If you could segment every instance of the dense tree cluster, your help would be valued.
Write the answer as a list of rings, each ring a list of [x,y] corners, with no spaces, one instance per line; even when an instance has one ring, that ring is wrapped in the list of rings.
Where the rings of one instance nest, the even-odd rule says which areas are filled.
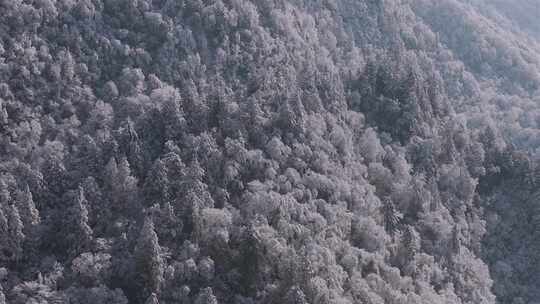
[[[13,0],[0,2],[0,303],[152,304],[193,303],[381,304],[454,303],[525,303],[539,298],[538,227],[540,223],[538,150],[540,146],[540,42],[521,31],[498,1],[432,0]]]

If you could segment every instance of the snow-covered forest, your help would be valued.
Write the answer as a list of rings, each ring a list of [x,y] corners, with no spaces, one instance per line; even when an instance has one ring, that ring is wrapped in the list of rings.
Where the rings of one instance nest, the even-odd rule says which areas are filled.
[[[473,0],[0,0],[0,304],[540,304],[540,35],[540,0]]]

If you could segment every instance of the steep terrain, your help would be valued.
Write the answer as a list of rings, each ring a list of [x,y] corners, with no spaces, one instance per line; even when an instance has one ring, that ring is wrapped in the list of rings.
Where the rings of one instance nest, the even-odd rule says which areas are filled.
[[[540,25],[537,20],[540,13],[540,3],[535,0],[523,0],[519,1],[518,5],[512,5],[512,2],[501,0],[488,0],[487,4],[495,6],[495,11],[503,15],[522,30],[532,35],[537,38],[540,38]],[[487,3],[483,3],[484,6]]]
[[[538,151],[540,142],[540,47],[533,0],[508,5],[504,1],[421,0],[0,0],[0,303],[48,303],[102,304],[148,303],[243,304],[266,303],[309,304],[534,303],[540,298],[538,256],[540,217]]]

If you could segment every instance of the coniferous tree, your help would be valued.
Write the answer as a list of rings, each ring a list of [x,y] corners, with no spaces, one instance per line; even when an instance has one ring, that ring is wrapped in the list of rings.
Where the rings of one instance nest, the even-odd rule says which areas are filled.
[[[1,285],[0,286],[0,304],[7,304],[6,299],[6,297],[3,291],[3,289]]]
[[[114,179],[117,177],[118,173],[118,165],[116,160],[115,157],[111,157],[103,168],[102,179],[104,183],[104,188],[109,191],[114,191],[117,186],[114,184],[119,183]]]
[[[32,194],[27,184],[24,191],[17,191],[16,202],[21,214],[21,218],[24,227],[23,231],[25,235],[25,241],[24,248],[25,258],[35,257],[41,244],[41,240],[40,236],[41,230],[40,221],[41,223],[40,215],[35,205]]]
[[[2,101],[0,98],[0,127],[3,128],[8,124],[8,114],[6,108],[1,101]]]
[[[119,0],[41,1],[10,0],[0,3],[0,279],[8,303],[126,304],[161,303],[280,303],[311,304],[392,303],[497,303],[522,302],[531,303],[539,299],[540,264],[538,258],[540,217],[537,202],[539,139],[540,38],[533,21],[534,0],[514,1],[511,13],[505,1],[429,0],[393,1],[369,0],[341,1],[254,0],[214,1]],[[39,280],[28,281],[39,270]]]
[[[419,247],[421,246],[418,233],[415,231],[414,227],[410,226],[407,226],[404,231],[403,234],[403,243],[404,247],[406,250],[406,254],[407,258],[412,259],[421,248]]]
[[[26,185],[24,191],[17,191],[16,201],[24,224],[25,230],[30,230],[31,227],[36,225],[40,223],[40,217],[39,212],[36,207],[34,202],[33,197],[28,185]]]
[[[137,186],[138,181],[136,177],[133,176],[130,165],[126,157],[120,157],[118,164],[115,158],[111,158],[105,167],[104,174],[105,189],[112,204],[111,208],[116,215],[116,216],[121,215],[131,217],[135,216],[137,213],[139,202],[139,190]]]
[[[7,211],[8,233],[8,244],[9,252],[8,256],[10,260],[17,261],[22,259],[23,249],[23,244],[25,237],[23,230],[24,226],[21,217],[17,208],[14,204],[8,206]]]
[[[164,262],[161,255],[161,248],[158,242],[158,237],[155,231],[153,220],[149,217],[145,218],[145,219],[135,246],[134,256],[135,278],[139,287],[140,299],[144,300],[153,293],[159,293],[163,281],[164,267]]]
[[[8,187],[6,183],[3,179],[0,178],[0,204],[5,207],[7,207],[11,202],[11,195],[9,191]]]
[[[138,195],[139,191],[137,185],[138,181],[136,177],[132,174],[131,166],[126,157],[121,157],[118,163],[118,169],[114,184],[115,185],[114,192],[117,194],[120,201],[121,208],[126,214],[130,214],[129,210],[134,209],[138,209],[138,204],[139,200]]]
[[[71,249],[70,255],[77,255],[85,250],[89,249],[93,239],[93,232],[91,228],[88,224],[89,220],[88,217],[89,213],[87,208],[88,204],[82,186],[79,186],[77,190],[74,193],[72,204],[69,211],[69,217],[65,229],[68,229],[66,240]]]
[[[2,260],[8,260],[11,256],[12,255],[9,242],[10,234],[9,236],[9,231],[8,220],[5,213],[3,209],[4,209],[2,205],[0,205],[0,250],[1,255],[0,256]]]
[[[420,236],[413,226],[407,225],[404,229],[401,238],[401,243],[400,247],[398,251],[398,255],[397,259],[401,269],[407,269],[407,266],[410,266],[414,261],[415,257],[421,250]]]
[[[167,168],[163,160],[157,159],[151,169],[145,182],[144,187],[145,200],[147,205],[152,205],[156,203],[161,204],[170,201],[169,185],[168,172]]]
[[[383,203],[382,209],[384,226],[385,230],[393,237],[400,229],[401,222],[402,216],[396,209],[394,204],[390,198],[386,198]]]
[[[167,168],[167,172],[168,180],[170,184],[168,191],[170,195],[172,201],[177,200],[181,196],[184,185],[184,179],[185,175],[186,167],[182,159],[179,154],[179,148],[171,142],[168,142],[167,149],[171,150],[163,157],[163,161]]]
[[[152,293],[148,298],[145,303],[146,304],[159,304],[158,298],[156,294],[157,293]]]
[[[459,228],[455,225],[452,230],[451,238],[450,243],[450,251],[455,255],[459,255],[461,251],[462,241],[462,235]]]
[[[158,90],[157,94],[162,101],[162,108],[161,110],[163,123],[165,127],[165,134],[163,134],[164,138],[175,140],[180,139],[182,134],[185,130],[187,123],[183,112],[181,108],[181,99],[180,95],[178,91],[171,87],[166,87],[166,88]],[[151,97],[157,98],[153,93]]]
[[[126,155],[129,163],[133,165],[135,171],[137,176],[143,176],[145,175],[143,171],[145,168],[143,151],[141,147],[141,141],[138,133],[135,127],[135,123],[128,117],[123,125],[118,132],[119,134],[119,140],[120,148],[124,155]]]
[[[211,287],[207,287],[207,288],[202,289],[197,296],[194,302],[196,304],[218,304],[217,298],[214,296],[213,291]]]
[[[286,297],[287,301],[286,303],[291,304],[305,304],[309,303],[304,293],[298,286],[294,286],[288,292]]]

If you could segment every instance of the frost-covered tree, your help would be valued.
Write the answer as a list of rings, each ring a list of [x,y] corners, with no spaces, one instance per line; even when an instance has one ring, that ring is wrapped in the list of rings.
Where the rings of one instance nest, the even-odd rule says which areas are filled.
[[[396,208],[394,204],[390,198],[386,198],[383,202],[382,211],[384,227],[388,234],[394,236],[401,228],[401,224],[402,216]]]
[[[538,251],[539,120],[540,53],[532,0],[518,1],[510,5],[501,0],[315,1],[284,0],[178,1],[151,0],[18,1],[0,1],[0,280],[7,303],[241,303],[336,303],[531,303],[540,298]]]
[[[152,293],[145,302],[145,304],[159,304],[159,302],[156,294],[154,293]]]
[[[0,304],[4,304],[8,303],[6,301],[6,297],[3,291],[3,288],[0,287]]]
[[[216,298],[213,293],[212,288],[204,288],[196,297],[194,303],[197,304],[218,304],[218,302]]]
[[[16,197],[17,204],[21,214],[25,229],[29,229],[33,226],[37,225],[40,221],[40,217],[39,212],[37,209],[28,185],[26,185],[23,191],[18,191]]]
[[[134,252],[135,279],[139,290],[140,299],[145,299],[153,293],[159,293],[163,281],[164,263],[162,256],[162,251],[158,242],[158,238],[154,228],[154,224],[151,218],[147,217],[145,220],[138,237]]]
[[[92,244],[93,238],[93,232],[91,228],[88,224],[89,220],[88,216],[89,214],[87,207],[89,203],[86,199],[83,187],[79,186],[77,190],[73,193],[72,206],[69,207],[68,218],[65,219],[66,223],[66,228],[67,235],[65,236],[67,245],[71,248],[71,254],[77,254],[85,250],[89,249]]]

